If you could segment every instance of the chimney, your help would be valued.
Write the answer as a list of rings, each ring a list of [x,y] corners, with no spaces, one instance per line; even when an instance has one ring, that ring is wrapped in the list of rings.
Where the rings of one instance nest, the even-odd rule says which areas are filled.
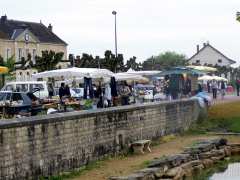
[[[53,28],[51,24],[49,24],[48,27],[48,28],[52,33]]]
[[[3,16],[1,16],[1,21],[0,19],[1,23],[5,23],[7,20],[7,16],[5,15]]]
[[[198,53],[200,49],[198,44],[197,46],[197,53]]]
[[[208,44],[205,43],[203,43],[203,47],[204,47]]]

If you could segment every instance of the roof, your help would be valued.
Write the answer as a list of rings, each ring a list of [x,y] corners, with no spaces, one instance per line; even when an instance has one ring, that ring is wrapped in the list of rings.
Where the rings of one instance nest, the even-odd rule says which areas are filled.
[[[15,38],[20,34],[27,29],[35,36],[37,37],[39,41],[43,43],[47,43],[62,44],[66,45],[68,44],[61,39],[43,24],[41,23],[32,22],[13,20],[7,20],[9,19],[2,20],[3,16],[1,19],[0,26],[0,38],[10,40]]]
[[[236,63],[237,62],[229,58],[222,53],[218,50],[212,46],[208,43],[204,46],[196,53],[190,58],[187,60],[189,61],[196,56],[201,52],[208,47],[209,47],[215,51],[215,52],[219,54],[225,58],[232,64]]]

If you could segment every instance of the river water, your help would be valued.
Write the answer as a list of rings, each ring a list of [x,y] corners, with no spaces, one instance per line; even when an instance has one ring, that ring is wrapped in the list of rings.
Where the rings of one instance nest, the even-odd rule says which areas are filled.
[[[212,175],[209,179],[210,180],[240,180],[240,163],[231,163],[233,164],[229,164],[227,168],[224,172],[219,172]]]

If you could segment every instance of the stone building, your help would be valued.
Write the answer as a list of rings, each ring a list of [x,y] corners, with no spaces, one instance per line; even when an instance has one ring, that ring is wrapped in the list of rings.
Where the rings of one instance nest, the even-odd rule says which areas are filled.
[[[9,20],[6,15],[1,17],[0,22],[0,54],[5,60],[13,56],[15,57],[15,62],[19,62],[23,56],[26,60],[28,54],[31,54],[32,62],[35,63],[35,56],[41,56],[41,52],[45,50],[52,50],[56,52],[63,52],[64,54],[63,59],[66,60],[67,58],[67,43],[58,37],[52,30],[53,28],[51,24],[47,27],[43,23],[30,22],[14,20]]]
[[[195,54],[188,60],[189,64],[194,65],[205,65],[216,66],[214,65],[222,66],[231,67],[229,66],[237,62],[233,60],[224,55],[224,54],[212,46],[208,43],[204,43],[202,48],[200,49],[198,44],[197,46],[197,50]]]

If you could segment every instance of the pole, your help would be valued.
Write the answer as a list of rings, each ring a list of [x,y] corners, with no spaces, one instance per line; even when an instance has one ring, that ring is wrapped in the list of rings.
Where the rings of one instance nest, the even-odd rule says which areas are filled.
[[[117,50],[117,20],[116,16],[117,12],[116,11],[112,11],[113,16],[114,14],[115,20],[114,26],[115,28],[115,56],[116,62],[117,60],[118,55]],[[115,74],[117,70],[117,69],[116,65],[115,68]],[[116,63],[117,66],[117,62]]]

